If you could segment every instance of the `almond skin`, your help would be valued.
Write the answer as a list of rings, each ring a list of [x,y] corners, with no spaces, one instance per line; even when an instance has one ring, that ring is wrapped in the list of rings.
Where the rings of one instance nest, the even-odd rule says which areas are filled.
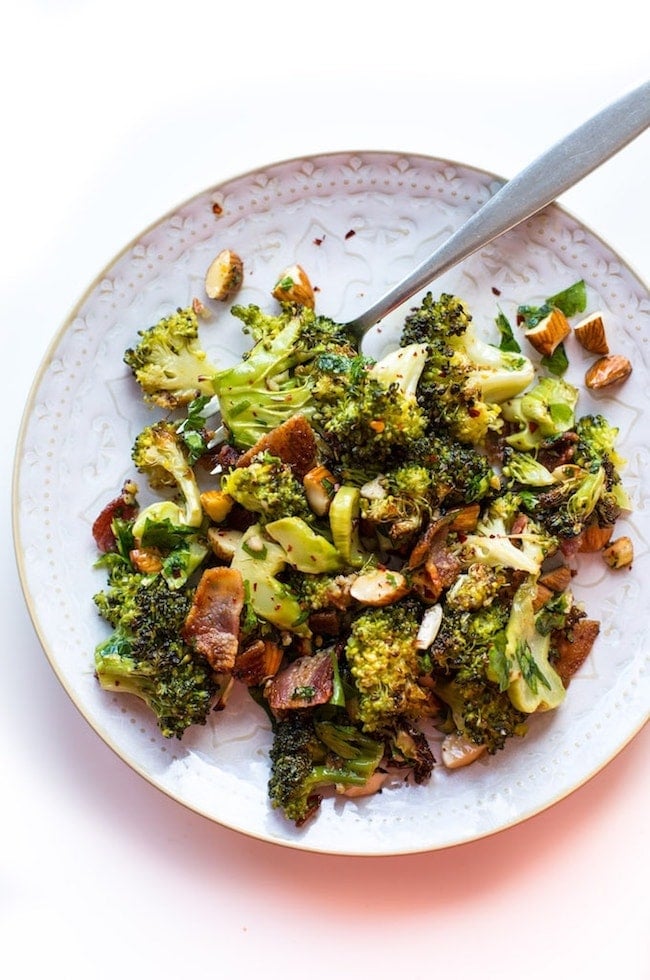
[[[285,269],[278,279],[272,292],[273,297],[282,303],[296,303],[314,310],[315,304],[315,294],[310,280],[303,268],[297,264],[293,264]]]
[[[625,357],[621,355],[607,355],[598,359],[588,370],[585,375],[585,385],[592,390],[598,390],[624,381],[632,372],[631,362]]]
[[[555,308],[534,327],[526,331],[525,336],[535,349],[544,356],[550,356],[558,346],[571,332],[571,327],[566,317],[561,310]]]
[[[584,349],[592,353],[603,355],[609,354],[609,347],[606,336],[602,315],[599,311],[585,318],[573,328],[576,338]]]

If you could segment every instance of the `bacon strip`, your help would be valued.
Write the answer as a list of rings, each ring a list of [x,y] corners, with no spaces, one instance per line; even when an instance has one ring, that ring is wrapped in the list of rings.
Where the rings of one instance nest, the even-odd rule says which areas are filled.
[[[264,436],[252,447],[241,455],[236,463],[237,467],[247,466],[258,453],[267,452],[279,458],[291,467],[297,479],[301,480],[310,469],[315,465],[317,457],[317,446],[313,430],[304,416],[295,415]]]
[[[271,709],[276,712],[304,708],[326,703],[330,700],[333,690],[333,666],[330,653],[325,651],[313,655],[300,657],[273,678],[267,685],[266,694]]]
[[[137,491],[136,485],[127,480],[119,496],[110,501],[102,510],[93,523],[92,532],[98,550],[103,553],[116,551],[116,540],[112,527],[113,521],[118,518],[127,521],[132,519],[138,514],[138,507],[135,496]]]
[[[182,632],[183,639],[205,657],[217,673],[228,673],[232,671],[238,650],[240,619],[245,597],[243,581],[240,571],[224,566],[204,570],[198,584],[191,607],[185,621]]]

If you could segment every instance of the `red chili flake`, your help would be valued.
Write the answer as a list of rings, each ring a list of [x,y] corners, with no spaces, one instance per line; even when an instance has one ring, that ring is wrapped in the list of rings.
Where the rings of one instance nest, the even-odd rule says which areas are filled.
[[[471,417],[475,418],[480,416],[480,410],[475,408],[469,408],[468,413]]]
[[[347,240],[354,236],[356,234],[355,230],[351,229],[345,235],[345,239]]]
[[[493,286],[491,290],[494,295],[496,296],[500,296],[501,294],[501,290],[496,287]]]
[[[217,202],[212,203],[212,212],[216,215],[220,215],[223,213],[223,209],[221,205]]]
[[[317,246],[321,246],[323,244],[324,238],[318,238],[318,237],[313,240],[313,244]]]

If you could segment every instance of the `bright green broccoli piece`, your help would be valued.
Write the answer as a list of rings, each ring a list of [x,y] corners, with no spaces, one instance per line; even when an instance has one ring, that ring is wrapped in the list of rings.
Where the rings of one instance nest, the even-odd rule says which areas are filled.
[[[223,421],[235,446],[242,449],[251,448],[261,437],[299,412],[309,417],[312,410],[310,367],[320,354],[326,351],[355,353],[344,327],[325,317],[319,317],[308,307],[285,305],[277,316],[265,314],[257,306],[236,306],[231,310],[244,324],[255,340],[254,345],[237,364],[217,373],[213,379],[214,391],[218,397]]]
[[[132,448],[132,458],[139,471],[146,475],[153,489],[175,489],[182,497],[184,504],[183,522],[190,527],[197,528],[201,525],[203,518],[203,511],[200,498],[200,490],[193,470],[189,462],[186,448],[174,425],[167,421],[163,420],[145,428],[137,437]]]
[[[299,517],[307,521],[313,518],[303,486],[296,478],[290,466],[277,457],[267,452],[261,452],[246,465],[232,469],[222,477],[221,490],[246,509],[258,515],[261,525],[287,517]]]
[[[231,567],[240,571],[244,582],[247,603],[255,616],[270,623],[280,630],[285,630],[300,635],[308,635],[310,631],[307,624],[308,615],[302,607],[297,597],[288,584],[279,578],[287,564],[287,555],[280,545],[266,537],[261,524],[254,524],[244,532],[236,548],[231,561]]]
[[[271,768],[268,786],[269,797],[273,808],[281,810],[288,819],[301,826],[318,811],[326,790],[342,792],[349,787],[363,787],[374,774],[384,754],[383,742],[373,738],[345,719],[341,722],[334,720],[320,720],[312,712],[304,710],[291,714],[275,723],[273,742],[270,750]]]
[[[211,380],[217,369],[210,362],[201,345],[198,332],[198,317],[192,308],[179,309],[173,315],[163,318],[153,326],[139,332],[140,339],[136,346],[125,351],[124,359],[142,390],[146,400],[166,409],[174,409],[187,405],[199,395],[210,396],[214,394]]]
[[[352,622],[345,648],[345,656],[353,682],[358,693],[357,715],[365,731],[377,732],[392,726],[400,719],[413,721],[432,716],[434,705],[430,689],[421,682],[427,667],[418,647],[417,640],[422,614],[416,604],[405,600],[384,607],[364,609]]]
[[[503,350],[481,339],[475,329],[470,312],[461,299],[444,293],[435,301],[431,293],[427,293],[420,306],[412,311],[406,318],[401,340],[403,347],[415,343],[427,345],[427,357],[418,386],[418,401],[428,417],[432,430],[443,429],[462,442],[478,445],[484,441],[489,430],[498,429],[500,422],[500,403],[516,396],[528,387],[534,376],[533,363],[522,354]]]
[[[447,434],[431,433],[409,445],[408,452],[410,459],[419,465],[425,466],[430,473],[432,485],[435,489],[434,503],[448,508],[483,501],[500,488],[500,481],[486,455],[473,446],[463,443]]]
[[[548,632],[540,633],[537,627],[535,608],[536,582],[535,577],[528,577],[518,588],[514,596],[506,632],[506,642],[500,657],[493,661],[493,668],[498,664],[495,675],[502,688],[506,689],[509,697],[515,708],[527,714],[557,708],[565,698],[566,690],[561,679],[550,662],[550,636]]]
[[[506,443],[514,449],[524,451],[535,450],[544,442],[572,429],[575,423],[575,410],[578,399],[578,389],[561,378],[543,377],[530,390],[501,404],[502,415],[511,430],[505,439]]]
[[[113,627],[111,635],[97,646],[95,652],[95,669],[101,688],[121,694],[131,694],[141,699],[155,715],[163,736],[180,738],[188,727],[197,724],[205,724],[219,688],[219,682],[205,659],[184,643],[181,637],[181,630],[191,604],[191,589],[171,589],[161,575],[146,575],[134,570],[128,561],[114,554],[109,563],[108,586],[93,598],[101,617]]]

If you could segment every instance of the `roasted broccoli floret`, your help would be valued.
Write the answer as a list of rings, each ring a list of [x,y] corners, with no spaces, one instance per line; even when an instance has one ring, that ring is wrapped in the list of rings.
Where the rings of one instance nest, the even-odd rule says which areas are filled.
[[[186,448],[172,423],[162,420],[146,428],[137,436],[132,449],[132,458],[139,471],[146,475],[153,489],[174,489],[181,495],[184,502],[184,511],[179,522],[195,528],[201,525],[203,518],[203,513],[197,479],[189,462]]]
[[[505,402],[501,406],[502,415],[508,424],[509,431],[505,438],[506,443],[514,449],[524,451],[536,450],[545,440],[552,439],[573,428],[575,421],[575,410],[578,398],[578,389],[561,378],[551,377],[543,377],[529,390],[518,396]]]
[[[408,449],[409,458],[430,471],[432,485],[435,489],[434,502],[447,508],[482,501],[500,488],[499,479],[486,455],[473,446],[461,442],[447,433],[443,434],[432,432],[412,443]]]
[[[519,529],[516,522],[521,515],[521,497],[513,493],[505,493],[495,499],[487,506],[477,524],[475,531],[460,538],[454,552],[465,568],[475,564],[486,565],[496,569],[509,569],[522,571],[532,575],[540,574],[543,561],[558,549],[558,541],[549,529],[531,519],[524,518]]]
[[[311,389],[310,366],[323,351],[355,353],[347,337],[346,328],[325,317],[318,316],[308,307],[285,305],[278,316],[265,314],[256,306],[236,306],[231,310],[244,324],[255,340],[254,345],[237,364],[217,373],[213,379],[214,391],[218,397],[223,421],[235,446],[244,449],[252,447],[263,436],[298,412],[309,418],[311,407]]]
[[[418,403],[415,392],[424,363],[425,346],[415,344],[387,355],[377,363],[363,356],[321,355],[314,364],[312,396],[314,405],[312,423],[324,441],[335,468],[347,478],[351,474],[360,473],[367,477],[377,474],[407,449],[411,442],[425,434],[426,417]]]
[[[256,455],[248,465],[232,469],[222,477],[221,489],[247,510],[259,515],[259,523],[264,524],[289,516],[300,517],[308,521],[313,518],[303,486],[296,478],[290,466],[266,451]]]
[[[108,587],[95,595],[94,600],[100,614],[113,628],[111,635],[97,646],[95,652],[95,671],[102,688],[119,693],[135,695],[147,704],[156,718],[163,736],[180,738],[190,725],[205,724],[220,685],[206,660],[187,646],[181,639],[181,630],[191,603],[191,589],[170,589],[162,575],[148,575],[136,571],[125,558],[114,553],[101,560],[109,568]]]
[[[427,293],[420,306],[412,311],[406,318],[401,340],[403,347],[417,342],[427,344],[427,358],[418,386],[418,401],[427,415],[431,429],[443,428],[462,442],[480,444],[485,440],[488,430],[498,428],[501,403],[516,396],[530,384],[534,375],[532,362],[522,354],[504,351],[482,340],[476,332],[471,315],[463,301],[449,294],[443,294],[435,301],[431,293]]]
[[[457,732],[479,745],[484,745],[490,754],[502,749],[508,738],[525,734],[526,715],[514,706],[508,694],[492,676],[493,670],[492,663],[505,645],[505,633],[509,619],[508,603],[494,602],[473,611],[445,606],[440,630],[430,650],[436,694],[448,708],[448,715],[440,727],[447,733]]]
[[[125,351],[123,360],[131,369],[147,400],[165,409],[174,409],[188,404],[199,395],[210,396],[214,394],[211,379],[217,369],[211,363],[201,345],[198,333],[198,317],[192,308],[183,309],[179,308],[173,315],[163,318],[153,326],[139,332],[140,339],[136,346]]]
[[[320,718],[309,710],[301,710],[275,722],[273,742],[270,750],[271,768],[268,789],[271,805],[300,827],[319,810],[325,790],[342,792],[349,787],[363,787],[374,774],[384,754],[383,742],[363,732],[346,718],[342,722]]]
[[[422,681],[427,669],[426,659],[418,647],[417,640],[422,613],[416,603],[404,600],[382,607],[365,609],[353,620],[345,648],[345,656],[351,677],[358,693],[357,716],[365,731],[374,732],[393,726],[398,719],[414,721],[431,716],[435,709],[431,691]]]

